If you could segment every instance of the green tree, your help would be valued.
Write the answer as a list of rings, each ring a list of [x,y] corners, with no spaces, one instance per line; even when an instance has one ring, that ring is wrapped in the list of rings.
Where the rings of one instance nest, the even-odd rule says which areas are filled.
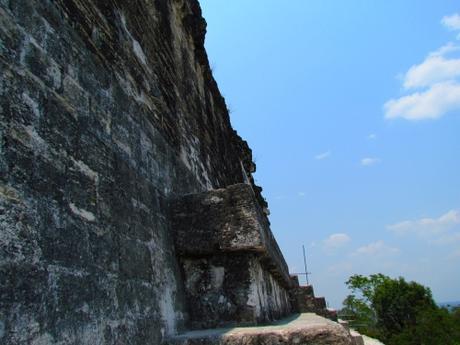
[[[365,334],[379,338],[388,345],[460,345],[460,311],[455,310],[451,313],[446,309],[439,308],[434,302],[430,289],[415,282],[408,282],[403,278],[393,279],[380,273],[368,276],[353,275],[346,283],[351,291],[350,295],[344,300],[342,314],[351,315],[352,321],[350,326],[357,326],[358,330]]]
[[[407,282],[402,278],[397,279],[386,279],[375,286],[371,300],[372,306],[376,313],[377,319],[377,326],[382,333],[385,339],[389,339],[393,335],[401,333],[406,329],[410,329],[416,326],[419,319],[419,314],[425,311],[429,310],[430,312],[436,308],[435,302],[433,300],[430,289],[423,286],[415,282]]]

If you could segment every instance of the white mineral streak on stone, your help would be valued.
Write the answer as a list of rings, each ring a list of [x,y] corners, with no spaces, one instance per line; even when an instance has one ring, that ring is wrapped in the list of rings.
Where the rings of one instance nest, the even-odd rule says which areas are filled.
[[[186,148],[186,146],[181,146],[180,157],[180,159],[185,165],[189,170],[192,170],[192,167],[188,159]]]
[[[158,290],[162,292],[159,298],[159,313],[164,326],[160,330],[162,336],[172,335],[177,333],[177,322],[184,319],[182,312],[175,310],[176,280],[173,271],[167,268],[166,262],[168,259],[165,252],[166,245],[160,240],[153,239],[146,243],[151,254],[152,266],[154,272],[156,272],[155,278],[160,288]]]
[[[24,92],[23,91],[22,96],[23,100],[26,104],[32,111],[36,118],[39,118],[41,114],[40,113],[39,106],[37,102],[28,95],[28,93]]]
[[[116,145],[130,157],[131,157],[132,153],[131,149],[128,145],[121,141],[116,139],[113,140]]]
[[[259,317],[261,313],[261,308],[258,288],[257,283],[252,276],[251,281],[247,302],[246,304],[249,306],[254,308],[256,318],[257,317]]]
[[[147,62],[146,56],[143,51],[141,46],[138,41],[133,38],[132,37],[133,48],[134,52],[138,58],[142,61],[143,64],[146,64]]]
[[[115,73],[115,74],[120,85],[126,94],[134,98],[136,101],[141,103],[151,110],[155,110],[155,106],[152,104],[143,91],[141,91],[140,95],[139,93],[135,87],[132,86],[136,84],[136,83],[133,79],[129,74],[125,74],[123,78],[119,73]]]
[[[218,289],[219,289],[222,287],[224,279],[225,274],[225,270],[224,267],[218,266],[212,266],[211,269],[212,282],[213,288]]]
[[[72,212],[77,215],[85,219],[90,222],[91,222],[95,221],[96,217],[95,216],[92,212],[79,208],[74,204],[73,203],[69,203],[69,206]]]
[[[25,64],[25,58],[30,48],[30,45],[32,45],[43,53],[45,54],[44,50],[43,49],[38,43],[32,35],[26,34],[23,42],[22,45],[20,53],[20,60],[21,64]]]
[[[56,89],[60,87],[62,77],[60,68],[58,64],[57,64],[53,61],[49,67],[47,68],[47,72],[48,76],[52,78],[54,88]]]
[[[23,144],[34,151],[35,153],[43,156],[48,159],[50,159],[50,155],[48,146],[46,142],[41,137],[33,126],[25,126],[17,128],[19,130],[13,129],[11,135],[18,140]]]
[[[208,198],[203,199],[202,204],[207,205],[213,204],[217,204],[223,201],[223,198],[221,198],[215,195],[212,196]]]
[[[173,289],[169,286],[164,286],[162,297],[160,300],[160,311],[161,317],[166,327],[165,332],[166,335],[172,335],[176,333],[176,313],[174,309],[173,296]]]
[[[123,13],[120,15],[123,28],[132,42],[132,45],[133,51],[137,58],[145,65],[147,64],[147,58],[139,42],[135,39],[134,38],[130,32],[127,27],[126,18]]]
[[[38,151],[40,151],[45,150],[47,145],[45,141],[40,136],[36,131],[34,127],[30,126],[27,126],[24,128],[29,137],[30,141],[29,142],[32,148],[34,148]]]
[[[180,156],[179,156],[181,160],[190,171],[196,176],[198,181],[208,190],[212,190],[212,183],[208,175],[208,171],[202,161],[198,150],[196,149],[200,147],[199,140],[195,137],[191,135],[189,142],[185,143],[181,148]]]
[[[91,179],[95,181],[97,181],[99,176],[98,173],[93,170],[81,160],[76,160],[72,157],[70,157],[75,166],[79,169],[78,170],[87,176]]]
[[[149,208],[143,203],[134,198],[131,198],[131,202],[133,206],[133,207],[144,210],[145,212],[149,212]]]
[[[257,261],[252,261],[250,267],[251,283],[248,296],[247,305],[255,308],[255,312],[257,317],[269,316],[273,311],[278,311],[280,312],[287,311],[289,300],[287,293],[282,289],[274,278],[268,272],[265,276],[263,269]],[[271,294],[268,294],[267,291],[271,291]]]
[[[242,169],[244,183],[247,184],[251,185],[247,174],[244,168],[242,161],[240,160],[241,169]],[[252,186],[251,187],[252,189]]]

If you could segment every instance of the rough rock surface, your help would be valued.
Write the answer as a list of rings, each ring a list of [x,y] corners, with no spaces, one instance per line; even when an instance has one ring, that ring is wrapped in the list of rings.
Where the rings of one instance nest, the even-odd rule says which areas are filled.
[[[231,127],[225,103],[211,74],[203,44],[206,26],[196,0],[106,0],[0,0],[0,344],[159,344],[164,337],[184,328],[189,319],[181,273],[174,249],[171,226],[167,211],[168,200],[182,194],[200,192],[252,180],[253,165],[250,150]],[[264,205],[259,188],[252,186],[260,203]]]
[[[252,177],[255,168],[250,149],[231,127],[227,108],[212,76],[204,47],[205,24],[197,0],[0,0],[0,343],[5,345],[30,344],[102,344],[133,345],[158,344],[189,327],[214,326],[224,322],[240,324],[272,320],[288,313],[290,280],[285,262],[269,228],[266,203]],[[335,324],[313,321],[312,327],[298,324],[287,333],[280,328],[265,333],[264,338],[289,342],[348,344]],[[247,344],[258,344],[256,335],[250,335]],[[201,203],[202,209],[192,207],[195,200]]]
[[[292,310],[288,292],[291,282],[285,261],[269,227],[268,221],[260,206],[250,185],[246,184],[236,184],[226,188],[182,196],[171,202],[171,216],[176,248],[184,274],[186,294],[193,328],[206,328],[234,324],[254,324],[270,321],[290,314]]]
[[[364,345],[384,345],[383,343],[376,339],[368,337],[369,336],[363,335],[362,336],[364,343]]]
[[[166,345],[258,345],[262,344],[267,345],[289,345],[293,344],[302,345],[354,345],[353,341],[350,335],[343,327],[336,323],[311,313],[306,313],[297,315],[287,319],[282,320],[272,325],[255,327],[241,327],[230,329],[219,329],[187,332],[178,336],[172,337],[166,341]]]

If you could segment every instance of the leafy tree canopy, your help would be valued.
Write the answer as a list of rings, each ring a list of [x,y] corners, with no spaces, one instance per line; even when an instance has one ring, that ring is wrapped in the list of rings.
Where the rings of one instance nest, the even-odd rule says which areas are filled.
[[[380,339],[389,345],[460,345],[460,311],[456,310],[450,312],[446,309],[439,308],[434,302],[430,289],[416,282],[408,282],[403,278],[393,279],[380,273],[368,276],[358,275],[351,276],[346,283],[351,292],[343,302],[344,306],[340,313],[345,318],[350,320],[351,326],[366,334]]]

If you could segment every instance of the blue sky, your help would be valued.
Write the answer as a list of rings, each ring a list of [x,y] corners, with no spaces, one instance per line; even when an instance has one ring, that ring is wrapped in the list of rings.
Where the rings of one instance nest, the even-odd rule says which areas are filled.
[[[215,77],[231,111],[232,124],[251,147],[257,167],[256,180],[264,189],[264,194],[270,206],[272,228],[291,270],[302,270],[302,244],[306,245],[311,280],[317,295],[325,295],[333,307],[339,307],[347,292],[344,282],[352,274],[382,273],[420,282],[430,287],[437,301],[460,300],[460,15],[460,5],[455,1],[385,0],[368,1],[292,0],[285,2],[270,0],[200,0],[208,25],[206,46]]]

